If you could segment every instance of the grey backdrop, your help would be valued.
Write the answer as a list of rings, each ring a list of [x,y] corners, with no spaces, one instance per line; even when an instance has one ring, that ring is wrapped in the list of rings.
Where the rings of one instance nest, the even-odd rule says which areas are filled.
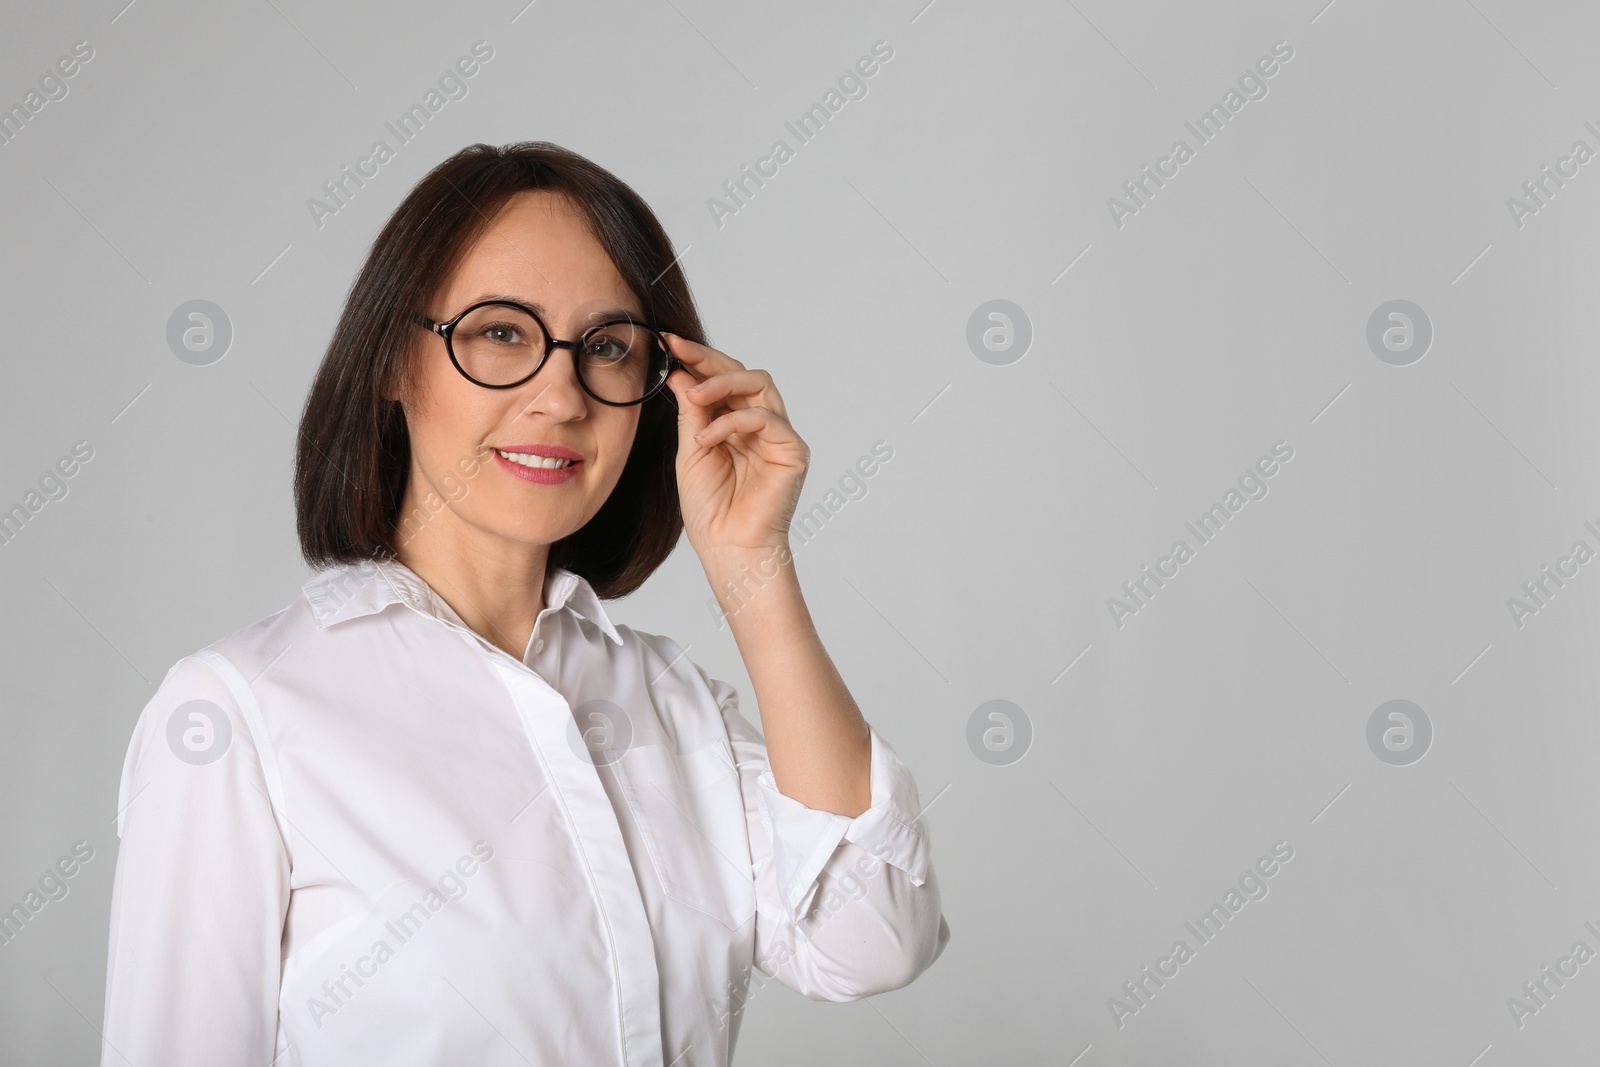
[[[172,661],[289,603],[302,580],[289,499],[293,424],[353,273],[390,209],[427,169],[468,142],[552,139],[611,167],[654,205],[678,248],[716,346],[774,374],[813,459],[800,507],[814,516],[797,567],[822,634],[861,706],[919,775],[953,937],[942,959],[910,988],[847,1005],[814,1004],[773,985],[751,1000],[737,1060],[754,1064],[1548,1064],[1592,1054],[1600,1029],[1600,814],[1595,803],[1600,440],[1595,430],[1600,118],[1594,6],[1493,0],[1176,3],[717,4],[702,0],[435,4],[101,2],[36,10],[13,0],[0,35],[0,107],[23,106],[0,149],[4,333],[0,510],[21,507],[0,547],[4,680],[0,905],[12,907],[80,840],[94,855],[0,952],[0,1020],[7,1064],[96,1062],[118,779],[133,720]],[[733,642],[705,608],[710,592],[687,543],[615,616],[683,641],[706,670],[750,690]],[[404,146],[388,128],[481,40],[494,53]],[[394,155],[338,205],[322,191],[383,139]],[[210,300],[211,346],[169,342],[169,321]],[[748,166],[771,175],[738,204],[722,189]],[[804,144],[787,126],[816,104],[831,116]],[[1230,919],[1209,942],[1188,928],[1219,902]],[[878,441],[894,451],[869,480],[849,476]],[[93,55],[60,81],[45,78],[80,40]],[[1189,527],[1217,503],[1221,531],[1204,542]],[[1222,108],[1205,143],[1189,128],[1216,103]],[[881,41],[872,78],[845,77]]]

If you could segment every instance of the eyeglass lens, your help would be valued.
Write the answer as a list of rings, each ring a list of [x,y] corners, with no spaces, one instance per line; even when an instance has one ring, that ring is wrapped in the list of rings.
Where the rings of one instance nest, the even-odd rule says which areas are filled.
[[[457,362],[468,377],[487,386],[506,386],[525,379],[540,365],[548,340],[537,319],[521,309],[505,304],[489,304],[468,312],[455,327],[449,339]],[[639,324],[618,321],[592,331],[584,337],[578,357],[579,374],[583,382],[600,398],[617,403],[627,403],[642,399],[663,381],[668,355],[657,333]]]

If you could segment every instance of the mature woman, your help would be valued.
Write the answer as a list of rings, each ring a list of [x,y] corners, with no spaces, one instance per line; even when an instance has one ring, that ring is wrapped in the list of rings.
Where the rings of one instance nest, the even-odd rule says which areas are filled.
[[[727,1065],[755,970],[813,999],[845,1001],[905,986],[936,960],[949,939],[915,781],[889,745],[865,722],[815,632],[789,556],[787,533],[809,458],[770,376],[708,346],[682,272],[658,220],[630,187],[586,159],[544,142],[467,148],[429,173],[388,220],[355,282],[302,414],[294,488],[303,555],[321,569],[286,608],[177,662],[137,721],[122,777],[104,1036],[105,1065]],[[601,603],[635,591],[686,533],[724,612],[755,689],[763,734],[740,713],[736,689],[705,674],[672,639],[612,623]]]

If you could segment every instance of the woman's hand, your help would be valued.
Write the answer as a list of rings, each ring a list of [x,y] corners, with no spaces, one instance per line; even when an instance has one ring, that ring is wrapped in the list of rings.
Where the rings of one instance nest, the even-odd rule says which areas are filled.
[[[689,541],[704,561],[709,553],[749,550],[763,552],[787,546],[789,529],[809,462],[809,449],[788,421],[785,407],[768,371],[748,369],[724,352],[668,333],[666,342],[688,371],[674,371],[667,381],[678,401],[679,440],[676,467],[681,509]]]

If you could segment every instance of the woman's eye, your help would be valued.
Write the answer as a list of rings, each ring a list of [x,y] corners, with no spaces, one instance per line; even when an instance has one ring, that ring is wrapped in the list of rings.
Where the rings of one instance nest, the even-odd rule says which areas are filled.
[[[596,338],[588,347],[587,354],[602,361],[615,361],[626,356],[626,348],[614,339],[608,338]]]

